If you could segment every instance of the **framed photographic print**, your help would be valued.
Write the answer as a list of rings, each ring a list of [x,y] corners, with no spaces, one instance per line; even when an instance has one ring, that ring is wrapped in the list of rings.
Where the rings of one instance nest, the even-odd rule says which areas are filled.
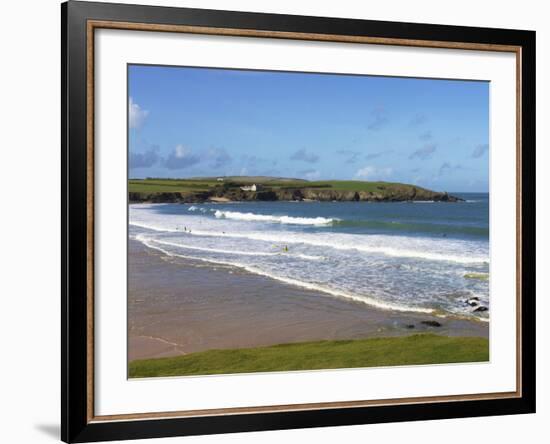
[[[62,5],[62,240],[62,440],[75,442],[327,426],[535,412],[535,32],[525,31],[68,1]]]

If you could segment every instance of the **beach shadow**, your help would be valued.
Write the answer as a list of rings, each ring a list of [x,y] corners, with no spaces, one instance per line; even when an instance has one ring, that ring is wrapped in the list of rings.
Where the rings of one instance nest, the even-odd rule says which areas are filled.
[[[41,432],[46,435],[58,440],[60,439],[60,425],[58,424],[35,424],[35,429]]]

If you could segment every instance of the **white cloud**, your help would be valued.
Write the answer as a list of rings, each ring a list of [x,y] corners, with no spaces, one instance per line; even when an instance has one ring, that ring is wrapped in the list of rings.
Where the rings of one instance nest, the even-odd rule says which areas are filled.
[[[180,158],[180,159],[188,156],[191,155],[192,151],[191,149],[187,147],[180,144],[178,145],[177,145],[174,151],[174,154],[176,158]]]
[[[149,113],[149,111],[141,108],[137,103],[133,102],[132,96],[129,99],[129,127],[135,129],[139,129],[143,124]]]
[[[181,169],[185,168],[190,167],[200,162],[200,156],[193,154],[192,149],[180,144],[176,146],[174,150],[168,155],[164,162],[164,166],[169,169]]]
[[[315,169],[306,169],[308,170],[303,170],[298,172],[298,174],[308,180],[314,180],[319,179],[321,175],[320,171],[319,171]]]
[[[221,148],[210,148],[205,155],[206,160],[210,162],[210,166],[215,169],[218,169],[232,162],[231,156],[227,153],[225,149]]]
[[[158,153],[160,147],[156,146],[151,146],[147,151],[143,152],[129,152],[129,165],[131,169],[138,168],[148,168],[152,166],[156,163],[161,159]]]
[[[309,152],[304,148],[302,148],[295,152],[290,158],[292,160],[297,160],[306,162],[311,163],[315,163],[319,160],[319,156],[313,152]]]
[[[372,166],[367,166],[358,170],[355,176],[358,178],[372,180],[379,180],[387,178],[393,173],[393,169],[389,167],[383,168],[379,168]]]

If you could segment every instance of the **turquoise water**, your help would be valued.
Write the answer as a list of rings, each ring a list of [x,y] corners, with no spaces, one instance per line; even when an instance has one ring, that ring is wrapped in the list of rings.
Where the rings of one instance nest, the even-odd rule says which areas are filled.
[[[256,202],[189,204],[141,204],[129,205],[130,235],[147,245],[168,254],[212,264],[239,268],[291,284],[314,290],[328,297],[335,297],[392,310],[425,312],[448,316],[472,317],[487,321],[490,311],[475,311],[476,307],[465,302],[477,297],[481,306],[489,308],[489,280],[465,278],[467,274],[475,273],[485,275],[489,273],[489,195],[481,193],[450,193],[463,198],[466,202],[452,203],[422,202],[409,203],[321,202]]]

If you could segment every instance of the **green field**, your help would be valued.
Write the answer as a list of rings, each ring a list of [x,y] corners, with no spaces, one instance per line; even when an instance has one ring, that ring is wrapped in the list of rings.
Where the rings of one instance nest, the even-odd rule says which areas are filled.
[[[400,191],[409,189],[411,185],[397,183],[387,182],[345,181],[336,180],[330,181],[307,181],[299,179],[293,179],[270,177],[244,176],[237,176],[233,177],[224,177],[224,181],[218,181],[214,178],[168,179],[159,179],[155,178],[147,179],[129,179],[129,192],[151,193],[158,192],[192,192],[213,190],[217,187],[222,187],[225,183],[236,187],[253,183],[260,184],[271,190],[298,188],[303,189],[312,188],[329,189],[337,191],[364,191],[377,192],[387,190]],[[423,188],[416,187],[419,191]]]
[[[200,180],[187,180],[165,179],[132,179],[129,180],[128,191],[131,192],[152,193],[157,192],[189,192],[206,191],[215,187],[218,183],[214,181]]]
[[[411,185],[389,182],[346,181],[316,181],[307,183],[307,186],[301,185],[304,187],[318,187],[320,186],[339,191],[367,191],[374,192],[389,189],[397,191],[404,190],[412,187]],[[418,187],[416,188],[420,189],[422,188]]]
[[[366,339],[310,342],[241,349],[212,350],[175,357],[132,361],[129,365],[129,374],[130,378],[221,374],[280,371],[327,369],[406,365],[434,364],[489,361],[489,345],[487,339],[472,337],[449,337],[430,334],[418,334],[404,337],[372,338]]]

